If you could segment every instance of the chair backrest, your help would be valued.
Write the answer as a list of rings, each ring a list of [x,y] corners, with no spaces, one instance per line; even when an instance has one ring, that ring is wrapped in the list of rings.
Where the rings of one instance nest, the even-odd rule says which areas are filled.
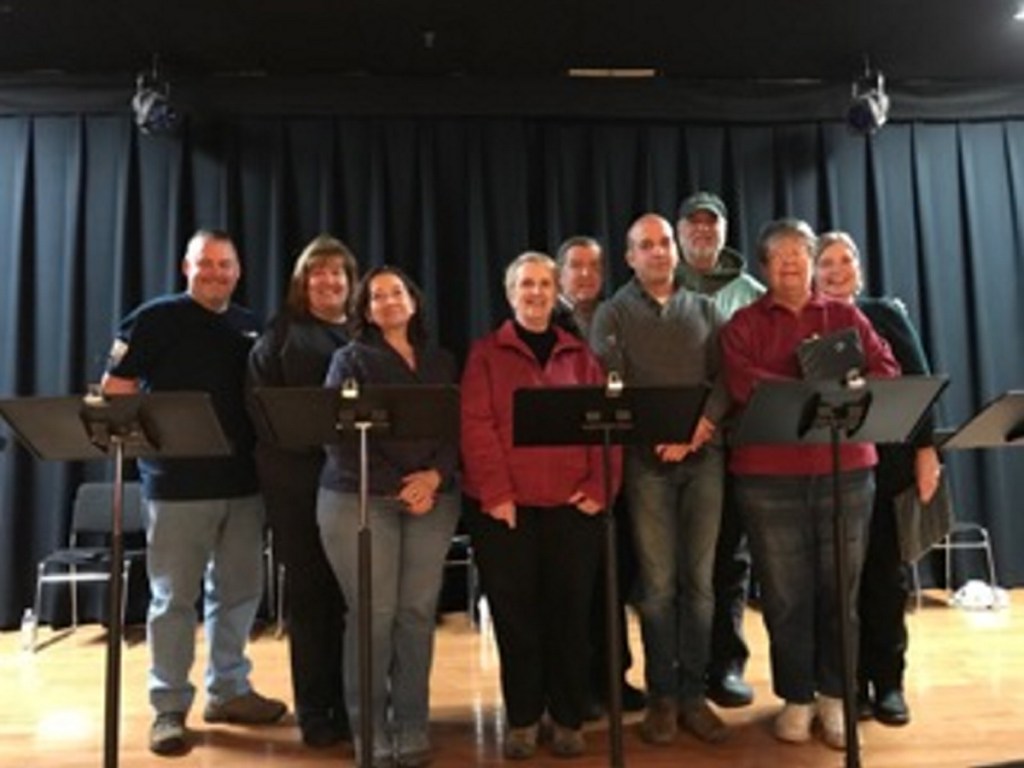
[[[74,498],[72,517],[72,532],[76,534],[107,534],[111,532],[114,482],[84,482],[79,487]],[[123,488],[122,521],[122,529],[124,533],[142,532],[145,528],[142,511],[142,491],[140,482],[125,482]]]

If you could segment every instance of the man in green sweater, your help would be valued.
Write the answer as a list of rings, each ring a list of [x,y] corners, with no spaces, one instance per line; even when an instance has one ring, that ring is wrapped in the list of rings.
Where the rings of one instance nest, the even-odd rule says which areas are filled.
[[[707,677],[707,697],[722,707],[743,707],[753,702],[753,691],[743,676],[749,653],[743,634],[743,618],[750,578],[750,557],[738,512],[732,501],[728,476],[726,480],[721,524],[715,558],[714,581],[715,605]],[[698,191],[681,202],[675,228],[683,257],[676,274],[681,284],[690,290],[710,297],[726,319],[761,296],[766,288],[746,271],[745,262],[741,254],[725,245],[729,212],[720,197],[708,191]]]

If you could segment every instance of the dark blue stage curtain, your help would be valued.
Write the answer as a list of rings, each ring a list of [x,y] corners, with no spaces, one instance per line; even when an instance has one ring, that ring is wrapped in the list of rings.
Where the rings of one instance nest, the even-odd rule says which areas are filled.
[[[838,121],[792,121],[778,124],[537,117],[235,117],[192,119],[178,137],[140,137],[126,115],[0,116],[0,397],[78,393],[99,378],[117,319],[140,300],[181,287],[179,261],[187,238],[197,226],[223,227],[235,235],[245,262],[240,297],[267,319],[279,306],[294,257],[307,240],[325,230],[350,243],[364,267],[383,262],[398,263],[422,283],[428,297],[427,316],[441,342],[462,356],[470,343],[508,313],[501,280],[505,263],[524,248],[552,251],[567,234],[591,233],[605,243],[612,261],[610,285],[626,280],[623,235],[632,218],[651,209],[673,218],[681,196],[698,186],[719,190],[732,210],[729,242],[749,254],[762,223],[781,214],[805,217],[815,228],[848,228],[866,253],[869,292],[900,296],[917,322],[935,368],[953,377],[939,409],[939,424],[956,426],[1006,389],[1024,387],[1024,219],[1024,121],[892,122],[871,139],[851,135]],[[31,598],[34,561],[64,537],[70,493],[81,478],[105,476],[108,467],[45,465],[10,443],[0,458],[0,625],[12,627]],[[1003,585],[1024,583],[1024,454],[1009,449],[950,456],[958,514],[990,527]]]

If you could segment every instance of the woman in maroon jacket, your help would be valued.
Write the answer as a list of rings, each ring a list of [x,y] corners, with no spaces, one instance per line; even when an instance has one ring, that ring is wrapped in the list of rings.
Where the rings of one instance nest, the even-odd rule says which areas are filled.
[[[462,449],[465,492],[475,504],[468,517],[483,584],[493,617],[501,662],[501,679],[509,729],[504,750],[508,759],[527,759],[535,753],[540,720],[546,711],[553,723],[552,751],[563,758],[582,754],[584,747],[581,729],[587,682],[587,634],[590,600],[599,561],[602,527],[597,515],[605,506],[601,447],[514,447],[512,439],[512,396],[518,388],[604,383],[602,367],[582,341],[550,323],[558,284],[556,263],[545,254],[526,251],[506,269],[505,288],[514,316],[472,347],[462,381]],[[620,458],[616,452],[613,488],[617,488]]]

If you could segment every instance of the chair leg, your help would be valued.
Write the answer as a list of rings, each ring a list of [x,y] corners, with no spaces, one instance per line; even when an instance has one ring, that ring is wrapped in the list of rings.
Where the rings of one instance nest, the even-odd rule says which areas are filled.
[[[33,628],[31,640],[31,649],[33,653],[38,649],[38,627],[41,620],[41,610],[43,582],[43,577],[45,569],[44,565],[40,563],[37,570],[37,581],[34,608],[35,620],[35,625]]]
[[[70,583],[71,593],[70,591],[71,606],[72,630],[76,630],[78,625],[78,584],[75,578],[78,570],[73,566],[69,566],[69,572],[72,577]]]
[[[121,641],[124,642],[125,638],[125,626],[126,612],[130,581],[130,570],[131,562],[125,559],[123,567],[122,586],[120,610],[121,618]]]
[[[987,531],[983,531],[984,549],[988,566],[989,582],[992,589],[995,590],[997,586],[995,566],[994,565],[994,558],[990,538]]]
[[[912,587],[914,594],[914,608],[915,612],[921,612],[923,605],[923,600],[918,561],[913,561],[909,566],[911,573],[912,583]]]
[[[467,573],[468,613],[471,623],[475,626],[479,626],[479,601],[480,597],[479,576],[475,562],[475,558],[471,552],[467,564]]]
[[[276,603],[275,611],[276,615],[276,637],[280,638],[284,636],[286,627],[285,614],[285,582],[287,577],[285,565],[282,563],[277,566]]]
[[[953,569],[952,565],[953,547],[952,534],[948,534],[943,540],[945,547],[945,585],[948,599],[951,600],[956,591],[956,587],[953,581]]]

